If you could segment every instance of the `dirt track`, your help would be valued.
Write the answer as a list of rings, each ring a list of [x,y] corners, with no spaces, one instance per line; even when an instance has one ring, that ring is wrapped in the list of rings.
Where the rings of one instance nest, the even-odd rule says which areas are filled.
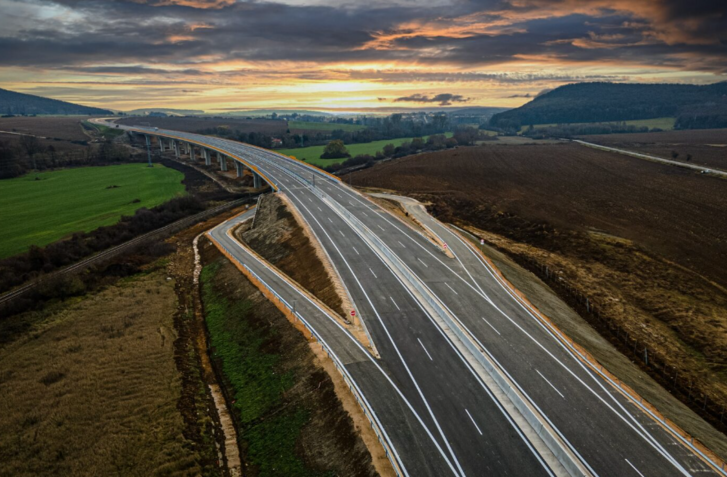
[[[654,133],[620,134],[582,136],[583,140],[607,146],[626,149],[641,153],[653,155],[679,161],[727,170],[727,129],[713,129],[709,130],[697,130],[667,131]],[[672,155],[673,151],[679,154],[675,159]],[[687,155],[691,155],[691,159],[687,160]]]

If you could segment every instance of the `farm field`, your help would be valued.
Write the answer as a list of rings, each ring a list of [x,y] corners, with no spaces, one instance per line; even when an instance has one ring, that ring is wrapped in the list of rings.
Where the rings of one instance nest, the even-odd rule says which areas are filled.
[[[676,118],[670,117],[665,117],[661,118],[656,118],[641,120],[635,120],[619,121],[615,123],[620,123],[622,122],[628,125],[632,125],[638,127],[658,128],[666,131],[673,130]],[[536,129],[546,127],[558,126],[558,124],[541,124],[532,126]],[[568,123],[572,125],[593,124],[609,124],[609,122],[602,123]],[[522,126],[520,130],[521,133],[525,131],[530,126]],[[610,122],[612,125],[614,122]]]
[[[128,164],[102,167],[89,167],[37,173],[0,181],[0,201],[3,205],[0,211],[0,259],[26,251],[31,245],[44,246],[75,232],[92,230],[101,226],[111,225],[117,222],[121,216],[133,214],[139,208],[156,206],[184,192],[185,188],[181,182],[184,176],[181,172],[158,165],[153,168],[140,164]]]
[[[313,146],[304,148],[282,149],[276,149],[275,152],[295,157],[317,166],[324,167],[345,161],[348,158],[334,159],[321,159],[320,156],[324,153],[325,145]],[[373,141],[369,143],[347,144],[346,147],[352,158],[353,157],[364,154],[373,155],[382,150],[385,145],[390,144],[398,146],[407,141],[411,141],[412,138],[399,138],[377,141]],[[444,134],[450,138],[453,134],[449,132]]]
[[[727,170],[727,129],[709,129],[705,130],[686,130],[631,134],[619,134],[588,136],[583,136],[579,139],[611,147],[621,148],[633,151],[686,162],[688,154],[692,155],[690,163]],[[679,153],[676,158],[671,157],[673,152]]]
[[[299,133],[301,131],[327,131],[327,132],[335,130],[356,131],[366,129],[367,126],[350,124],[342,124],[323,122],[292,121],[291,121],[288,121],[288,127],[293,134]]]
[[[4,432],[0,433],[0,476],[59,475],[89,476],[102,475],[211,475],[212,466],[202,467],[204,457],[190,441],[179,406],[182,390],[181,377],[176,365],[174,316],[178,306],[174,285],[163,266],[111,286],[97,294],[47,309],[4,318],[0,335],[0,391],[3,395],[0,425]],[[216,455],[212,442],[205,450]]]
[[[89,118],[85,116],[53,116],[51,117],[22,117],[0,118],[0,131],[4,131],[45,137],[51,139],[56,138],[68,141],[74,140],[79,141],[89,140],[89,136],[83,132],[82,122]]]
[[[637,341],[666,364],[680,369],[674,394],[687,401],[690,383],[720,406],[727,405],[727,378],[724,373],[727,353],[727,255],[727,182],[699,173],[566,143],[548,145],[486,146],[442,151],[397,159],[352,174],[351,181],[355,186],[392,190],[420,199],[441,220],[479,229],[478,235],[532,270],[545,266],[590,299],[602,318]],[[602,322],[588,322],[619,347],[623,345]],[[633,344],[621,349],[626,354],[633,352]],[[686,427],[695,423],[688,419],[679,419]],[[650,374],[660,380],[660,370]],[[693,410],[702,412],[692,401]],[[707,428],[701,435],[711,435]]]
[[[188,132],[198,132],[207,128],[220,127],[224,127],[246,133],[257,132],[268,134],[281,134],[285,133],[287,126],[286,121],[282,120],[231,118],[179,117],[146,117],[130,117],[117,120],[120,124],[149,126]]]

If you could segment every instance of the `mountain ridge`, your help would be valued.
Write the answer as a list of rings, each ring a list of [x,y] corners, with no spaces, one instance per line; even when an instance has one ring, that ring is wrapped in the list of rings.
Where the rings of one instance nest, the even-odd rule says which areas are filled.
[[[7,115],[110,115],[114,113],[109,110],[81,105],[39,96],[21,93],[4,89],[0,89],[0,114]]]
[[[562,86],[535,98],[521,107],[494,115],[490,122],[491,125],[505,129],[519,128],[523,126],[542,124],[559,124],[605,122],[612,122],[670,117],[677,118],[676,124],[686,128],[691,124],[709,123],[709,127],[727,127],[727,82],[714,83],[708,85],[666,84],[616,83],[594,82],[592,83],[576,83]],[[709,116],[701,122],[694,119],[708,112]],[[718,126],[723,122],[725,126]]]

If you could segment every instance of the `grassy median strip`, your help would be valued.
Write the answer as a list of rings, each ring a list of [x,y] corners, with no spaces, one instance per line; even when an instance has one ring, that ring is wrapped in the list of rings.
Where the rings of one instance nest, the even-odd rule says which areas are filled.
[[[239,425],[246,463],[254,467],[253,474],[262,476],[283,475],[291,477],[321,475],[307,467],[296,451],[301,430],[310,421],[307,408],[286,400],[286,394],[295,384],[295,371],[281,369],[278,330],[274,327],[264,326],[255,315],[253,302],[249,300],[229,300],[216,278],[221,262],[214,262],[204,268],[201,275],[206,321],[215,360],[221,368],[233,399],[232,408]]]

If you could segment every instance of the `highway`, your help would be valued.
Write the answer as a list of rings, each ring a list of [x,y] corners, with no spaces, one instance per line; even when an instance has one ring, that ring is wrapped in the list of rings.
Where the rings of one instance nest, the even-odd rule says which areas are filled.
[[[358,192],[308,166],[275,153],[231,141],[188,133],[135,128],[151,135],[178,138],[220,150],[252,166],[280,192],[285,194],[310,226],[342,279],[378,350],[381,359],[375,359],[329,319],[316,314],[315,307],[300,310],[350,372],[375,411],[403,465],[405,475],[611,475],[625,476],[725,475],[694,447],[670,430],[588,363],[554,330],[536,316],[459,235],[424,213],[418,219],[446,244],[451,257],[435,243],[386,212]],[[272,273],[219,229],[213,235],[236,260],[255,265],[257,274]],[[279,293],[296,294],[278,277],[265,275]]]

